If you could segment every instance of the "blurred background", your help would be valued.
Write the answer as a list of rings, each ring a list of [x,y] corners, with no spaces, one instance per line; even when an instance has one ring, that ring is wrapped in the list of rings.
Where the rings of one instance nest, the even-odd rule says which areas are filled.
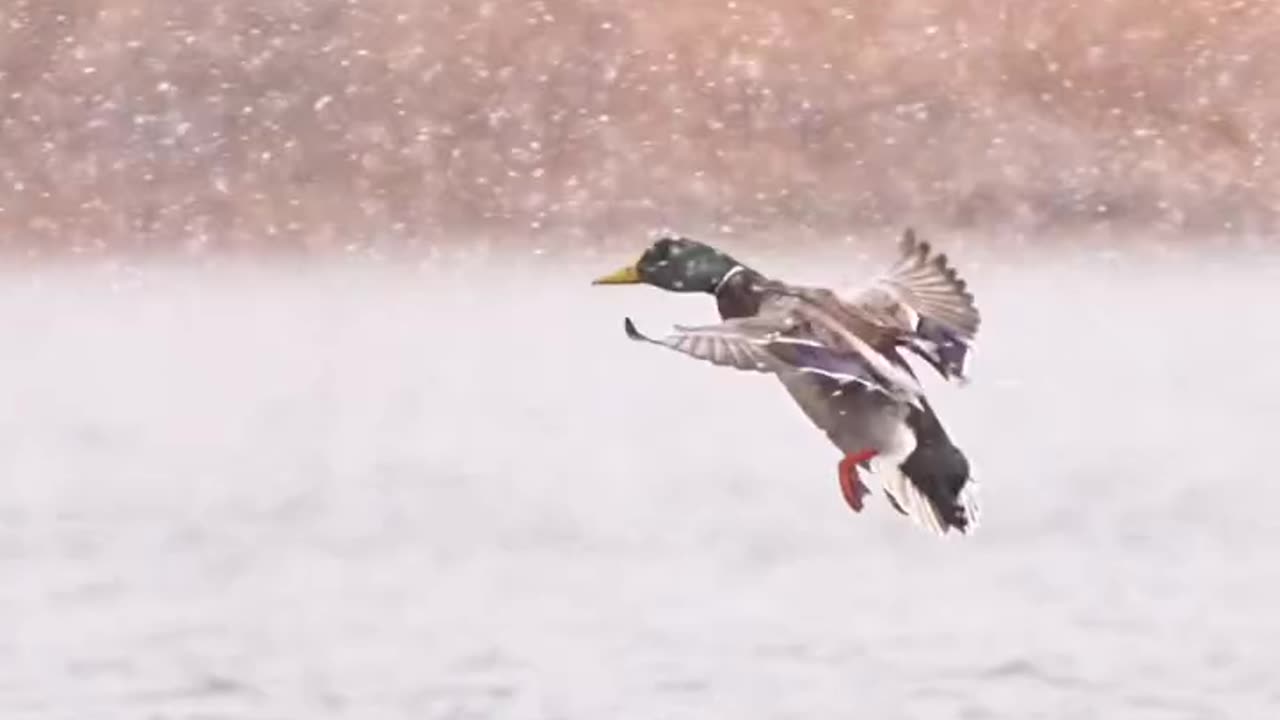
[[[0,718],[22,720],[353,718],[565,720],[755,718],[1236,720],[1280,717],[1280,528],[1272,435],[1280,423],[1277,221],[1280,213],[1280,3],[1263,0],[752,1],[8,0],[0,3]],[[622,317],[649,328],[714,321],[711,299],[587,283],[633,259],[661,227],[709,241],[773,277],[845,290],[862,284],[888,261],[906,224],[949,254],[984,314],[968,388],[947,387],[924,368],[921,381],[982,486],[983,524],[973,537],[936,539],[896,516],[878,495],[855,517],[838,495],[835,451],[770,377],[736,374],[625,341]]]
[[[0,14],[0,243],[25,250],[180,249],[297,249],[445,243],[461,234],[563,245],[676,223],[690,232],[831,235],[911,221],[1011,235],[1122,225],[1125,232],[1263,232],[1275,229],[1280,191],[1280,43],[1280,6],[1266,0],[921,0],[903,3],[697,0],[673,4],[611,0],[471,1],[271,0],[176,3],[153,0],[8,0]]]

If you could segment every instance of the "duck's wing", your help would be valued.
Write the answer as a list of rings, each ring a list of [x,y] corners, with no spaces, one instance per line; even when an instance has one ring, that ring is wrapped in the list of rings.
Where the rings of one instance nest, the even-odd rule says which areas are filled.
[[[846,301],[862,315],[878,325],[902,334],[908,347],[931,364],[946,378],[964,378],[969,353],[981,323],[981,317],[967,283],[960,277],[944,253],[935,252],[928,242],[918,239],[913,230],[907,228],[899,244],[899,259],[874,283]]]
[[[654,338],[639,331],[630,317],[624,319],[624,329],[629,339],[659,345],[714,364],[746,371],[773,372],[779,367],[776,359],[768,352],[766,338],[780,330],[776,325],[753,318],[732,319],[721,324],[698,327],[676,327],[673,333],[661,338]]]
[[[824,376],[840,383],[854,383],[893,397],[902,395],[901,389],[889,387],[862,356],[834,351],[812,338],[804,336],[803,329],[792,316],[784,314],[773,315],[731,319],[718,324],[692,327],[676,326],[673,332],[663,337],[655,338],[640,332],[630,318],[625,319],[624,326],[627,336],[633,340],[655,344],[716,365],[765,373],[797,372]]]
[[[890,311],[894,305],[903,307],[923,317],[927,317],[970,339],[976,336],[981,322],[980,314],[965,280],[961,279],[945,253],[936,252],[927,241],[920,240],[909,227],[904,233],[899,244],[899,259],[858,299],[864,307]],[[910,319],[910,313],[891,312],[899,322]]]

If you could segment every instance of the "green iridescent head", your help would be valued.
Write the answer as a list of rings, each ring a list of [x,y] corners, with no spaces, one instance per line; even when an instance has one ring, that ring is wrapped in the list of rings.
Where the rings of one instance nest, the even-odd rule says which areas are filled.
[[[674,292],[700,292],[714,294],[722,282],[739,264],[736,260],[708,245],[682,237],[664,236],[655,241],[640,257],[636,262],[613,273],[596,279],[593,284],[605,285],[624,284],[647,284]]]

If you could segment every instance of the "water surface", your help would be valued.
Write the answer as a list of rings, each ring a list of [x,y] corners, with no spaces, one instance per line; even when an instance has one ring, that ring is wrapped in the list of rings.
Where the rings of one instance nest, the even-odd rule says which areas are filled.
[[[770,378],[728,372],[624,340],[620,318],[629,313],[648,328],[714,317],[708,299],[585,285],[616,258],[559,266],[546,258],[418,267],[355,263],[281,269],[155,267],[8,271],[0,295],[0,618],[0,716],[16,718],[832,718],[1263,718],[1280,711],[1280,562],[1273,455],[1280,399],[1273,369],[1280,338],[1274,317],[1280,266],[1269,256],[1236,259],[1104,254],[1001,263],[973,255],[966,263],[986,318],[972,386],[960,391],[929,382],[949,430],[971,456],[984,489],[984,525],[974,538],[941,541],[904,522],[878,501],[859,517],[843,506],[834,477],[837,456]],[[761,260],[801,281],[831,280],[831,258],[771,255]]]

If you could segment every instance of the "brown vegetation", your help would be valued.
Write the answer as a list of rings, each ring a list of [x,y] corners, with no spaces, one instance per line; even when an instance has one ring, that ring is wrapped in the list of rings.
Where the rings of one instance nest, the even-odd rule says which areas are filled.
[[[9,247],[338,247],[382,237],[427,243],[458,231],[572,237],[657,225],[751,231],[801,226],[833,231],[906,222],[1034,228],[1119,221],[1165,228],[1268,231],[1280,216],[1280,6],[1272,0],[923,0],[908,3],[738,0],[630,1],[347,0],[11,0],[0,12],[0,242]]]

